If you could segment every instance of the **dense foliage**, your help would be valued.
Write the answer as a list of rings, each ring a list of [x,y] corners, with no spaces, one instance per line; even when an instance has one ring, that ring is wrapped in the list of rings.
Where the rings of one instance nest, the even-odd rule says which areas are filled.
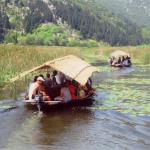
[[[42,24],[37,28],[32,31],[32,33],[28,33],[27,35],[18,35],[17,40],[18,43],[22,45],[39,45],[56,46],[72,46],[89,47],[97,47],[99,43],[94,40],[80,40],[81,37],[79,33],[68,28],[66,27],[68,26],[63,26],[52,24]],[[12,36],[14,35],[13,33]]]
[[[101,6],[105,7],[110,10],[114,13],[122,16],[129,19],[135,23],[139,26],[150,26],[150,19],[148,19],[150,14],[150,1],[148,0],[95,0],[98,5],[103,5]]]
[[[7,17],[6,13],[5,13],[1,10],[1,6],[0,9],[0,43],[4,40],[4,36],[6,32],[10,27],[9,20],[8,15]]]
[[[80,42],[81,39],[91,39],[106,42],[112,45],[137,45],[143,43],[143,34],[142,30],[130,21],[126,19],[122,19],[114,15],[107,10],[101,7],[96,5],[95,1],[73,0],[39,0],[38,1],[32,0],[4,0],[3,7],[8,9],[5,9],[6,13],[9,16],[8,25],[10,22],[11,30],[5,33],[5,42],[8,43],[12,42],[13,43],[17,43],[45,45],[59,45],[64,46],[68,45],[72,46],[77,44],[75,43],[80,43],[82,46],[83,41]],[[62,24],[66,24],[71,27],[70,29],[78,30],[81,34],[80,39],[76,40],[69,41],[67,36],[72,36],[71,34],[67,34],[68,31],[61,31],[57,30],[57,33],[52,33],[49,28],[48,32],[42,30],[41,32],[37,34],[37,28],[42,24],[48,24],[53,23],[60,28]],[[4,38],[4,36],[1,36],[1,42]],[[149,42],[148,38],[145,42]],[[7,20],[5,17],[3,20]],[[53,31],[53,27],[51,25]]]

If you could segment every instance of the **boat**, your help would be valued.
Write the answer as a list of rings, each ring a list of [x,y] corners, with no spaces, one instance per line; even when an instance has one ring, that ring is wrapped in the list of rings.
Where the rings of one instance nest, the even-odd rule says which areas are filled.
[[[115,67],[130,67],[132,65],[131,61],[131,57],[129,53],[123,51],[117,50],[112,53],[111,54],[108,63],[109,61],[109,65]]]
[[[48,72],[51,69],[53,69],[63,73],[64,75],[77,82],[81,85],[85,85],[94,72],[98,72],[99,70],[98,68],[91,65],[82,59],[77,57],[78,56],[70,55],[69,55],[64,57],[52,60],[52,61],[45,62],[45,63],[30,70],[24,72],[14,78],[9,81],[12,82],[13,82],[27,75],[36,71],[40,70]],[[42,110],[54,108],[59,107],[59,108],[71,106],[83,106],[87,105],[92,104],[95,93],[92,89],[91,91],[88,92],[88,93],[85,97],[76,99],[77,100],[70,100],[69,102],[53,101],[46,101],[40,100],[41,98],[40,96],[36,96],[38,97],[34,99],[36,100],[23,100],[23,101],[26,105],[30,105],[35,106],[39,109]]]
[[[25,104],[27,108],[36,109],[38,108],[38,110],[46,112],[45,111],[59,110],[66,109],[74,107],[83,107],[81,106],[85,107],[90,106],[93,104],[94,100],[94,94],[95,93],[91,94],[87,96],[84,98],[75,100],[71,100],[67,102],[63,103],[59,101],[47,101],[43,102],[40,104],[38,104],[38,103],[34,101],[24,100],[23,101]]]

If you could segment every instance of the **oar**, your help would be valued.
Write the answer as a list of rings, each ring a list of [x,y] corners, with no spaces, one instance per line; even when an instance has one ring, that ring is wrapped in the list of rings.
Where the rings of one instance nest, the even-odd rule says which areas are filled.
[[[42,112],[42,107],[43,99],[42,95],[38,94],[40,95],[36,95],[35,98],[37,105],[38,111],[41,112]]]

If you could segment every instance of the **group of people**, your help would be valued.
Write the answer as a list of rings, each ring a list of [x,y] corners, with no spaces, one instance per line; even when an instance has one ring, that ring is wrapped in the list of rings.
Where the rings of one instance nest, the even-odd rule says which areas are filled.
[[[128,56],[124,57],[126,56],[123,56],[118,58],[112,57],[109,58],[108,62],[110,66],[123,67],[128,67],[132,65],[131,60],[132,59]]]
[[[47,74],[46,75],[45,79],[43,75],[35,76],[32,82],[29,86],[27,95],[25,99],[28,100],[34,100],[36,95],[40,94],[41,95],[42,95],[44,101],[57,101],[66,102],[71,100],[75,100],[86,97],[89,93],[89,92],[93,91],[92,86],[92,82],[90,78],[89,79],[86,84],[85,86],[80,85],[79,83],[74,80],[73,80],[68,77],[67,77],[62,73],[55,70],[54,70],[52,74],[53,75]]]

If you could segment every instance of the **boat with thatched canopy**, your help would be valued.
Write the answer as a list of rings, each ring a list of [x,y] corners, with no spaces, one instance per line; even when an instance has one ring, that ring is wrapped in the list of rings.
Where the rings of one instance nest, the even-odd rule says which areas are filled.
[[[129,53],[119,50],[118,50],[114,51],[114,52],[110,54],[110,57],[108,61],[111,66],[118,67],[130,67],[132,65],[131,61],[131,57]]]
[[[50,61],[49,61],[45,63],[30,70],[24,72],[14,78],[9,81],[12,82],[13,82],[33,72],[40,70],[48,72],[48,70],[53,69],[58,71],[62,73],[66,76],[73,80],[74,80],[81,85],[83,85],[84,86],[87,82],[89,78],[90,77],[91,77],[93,73],[98,71],[98,68],[97,68],[93,66],[81,59],[77,57],[72,55],[70,55]],[[91,103],[92,99],[93,101],[94,92],[87,92],[89,93],[82,98],[78,98],[77,100],[70,100],[70,101],[65,103],[60,101],[52,101],[54,100],[48,101],[44,101],[42,102],[42,106],[46,107],[49,106],[53,107],[57,106],[62,107],[62,106],[79,105],[83,105]],[[35,100],[33,101],[29,100],[25,100],[23,101],[27,104],[34,105],[38,105],[38,104]]]

